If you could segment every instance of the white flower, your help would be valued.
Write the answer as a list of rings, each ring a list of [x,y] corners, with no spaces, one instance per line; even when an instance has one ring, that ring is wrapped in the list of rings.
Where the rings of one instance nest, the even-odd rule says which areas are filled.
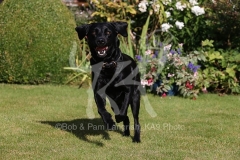
[[[171,13],[167,11],[165,11],[166,16],[168,19],[171,15]]]
[[[177,10],[179,10],[183,11],[185,7],[186,8],[187,7],[186,4],[182,4],[181,2],[177,2],[175,6],[176,6]]]
[[[172,45],[170,44],[165,46],[164,47],[164,51],[169,51],[171,49]],[[172,55],[172,54],[171,53],[171,55]]]
[[[163,23],[161,26],[161,28],[163,32],[166,32],[173,26],[168,23]]]
[[[182,29],[184,27],[184,23],[182,22],[176,21],[175,24],[176,25],[178,29]]]
[[[171,0],[162,0],[162,3],[165,5],[167,5],[171,3],[173,1]]]
[[[147,11],[148,2],[146,0],[142,0],[138,5],[139,9],[139,11],[143,12],[142,13]]]
[[[195,14],[197,16],[204,14],[205,14],[204,8],[202,8],[198,6],[194,6],[191,8],[191,12]]]
[[[149,85],[148,81],[146,80],[141,80],[141,84],[144,88],[146,85]]]
[[[198,5],[198,4],[197,0],[189,0],[189,3],[193,6]]]
[[[171,53],[168,53],[167,56],[169,60],[171,60],[173,56]],[[167,69],[168,69],[168,68],[167,67]]]

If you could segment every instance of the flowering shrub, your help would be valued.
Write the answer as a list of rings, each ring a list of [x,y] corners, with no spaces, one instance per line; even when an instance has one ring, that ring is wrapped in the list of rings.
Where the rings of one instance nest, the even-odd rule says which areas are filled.
[[[124,0],[110,1],[112,0],[100,1],[92,0],[91,2],[94,8],[93,21],[128,21],[128,38],[119,37],[121,42],[120,47],[123,52],[135,57],[138,62],[142,80],[141,82],[143,86],[151,91],[164,97],[168,95],[173,95],[177,94],[195,99],[200,91],[220,91],[226,93],[240,93],[239,80],[240,71],[238,62],[234,58],[238,59],[237,52],[230,51],[214,50],[212,41],[207,40],[202,42],[202,40],[212,37],[217,38],[224,33],[225,39],[228,43],[228,46],[233,46],[233,41],[235,47],[239,43],[238,38],[233,39],[233,35],[231,31],[236,31],[237,25],[235,23],[227,24],[229,22],[220,19],[226,13],[230,15],[231,22],[233,22],[233,17],[237,18],[240,14],[238,14],[238,5],[234,8],[233,6],[227,7],[229,11],[224,10],[224,4],[222,8],[215,11],[211,5],[215,6],[221,1],[217,1],[202,3],[206,0],[150,0],[130,1]],[[229,54],[234,57],[229,57]],[[198,47],[202,44],[202,47]],[[228,28],[230,29],[227,33]]]
[[[95,11],[92,15],[95,20],[98,21],[131,21],[132,30],[135,34],[135,36],[139,36],[141,33],[142,29],[141,29],[145,23],[149,15],[151,15],[151,21],[149,26],[148,26],[152,33],[162,22],[164,13],[163,12],[164,9],[160,0],[148,0],[136,1],[118,0],[114,2],[110,0],[101,1],[93,0],[91,2],[95,9]]]
[[[164,0],[163,2],[166,18],[161,26],[161,31],[164,32],[169,32],[174,35],[174,38],[172,42],[174,48],[179,43],[184,43],[184,47],[185,51],[190,51],[196,49],[200,44],[202,40],[206,39],[208,35],[207,30],[203,29],[207,27],[207,22],[208,21],[204,20],[205,16],[205,8],[199,6],[201,2],[197,2],[196,0],[183,1],[173,0]]]
[[[95,18],[110,21],[126,20],[129,22],[129,26],[128,30],[131,40],[128,39],[127,44],[120,36],[122,50],[132,56],[135,56],[139,63],[139,66],[142,77],[142,85],[160,94],[164,95],[168,94],[176,85],[179,89],[178,93],[186,97],[196,97],[201,87],[198,86],[198,82],[197,65],[197,59],[192,57],[196,57],[200,56],[194,53],[188,55],[184,55],[182,45],[178,46],[176,44],[183,41],[185,46],[192,46],[193,42],[195,46],[197,46],[194,42],[194,34],[198,34],[198,26],[193,27],[194,24],[200,25],[200,20],[205,13],[204,9],[198,6],[198,2],[194,0],[187,1],[157,0],[150,1],[146,0],[140,1],[118,1],[114,3],[110,1],[93,1],[97,9],[93,14]],[[156,41],[156,37],[169,42],[160,45],[160,40]],[[171,38],[169,39],[169,34]],[[158,82],[157,87],[156,82]]]
[[[167,45],[159,44],[160,48],[156,50],[147,50],[144,57],[137,55],[136,58],[138,60],[140,71],[143,71],[142,79],[141,84],[149,88],[154,92],[163,96],[175,94],[179,94],[185,97],[190,97],[195,99],[198,95],[199,92],[202,88],[202,84],[201,80],[198,75],[198,70],[201,66],[197,65],[198,61],[205,61],[206,59],[203,52],[193,52],[187,55],[183,53],[182,44],[179,44],[176,50],[171,49],[171,45]],[[146,70],[142,69],[146,67]]]
[[[139,44],[140,41],[145,41],[145,46],[149,39],[151,39],[153,35],[157,33],[164,41],[170,32],[173,36],[174,35],[171,43],[174,49],[178,43],[184,43],[184,50],[189,51],[193,50],[200,46],[202,40],[207,39],[209,34],[207,29],[208,27],[208,21],[205,20],[205,13],[208,9],[201,6],[203,0],[198,1],[196,0],[182,1],[184,0],[150,0],[130,1],[124,0],[112,1],[108,0],[104,1],[100,1],[92,0],[92,3],[95,9],[95,11],[92,15],[95,21],[128,21],[131,26],[130,32],[129,34],[136,47],[142,46],[143,43]],[[143,28],[147,21],[148,21],[147,31],[143,38],[142,34]],[[135,49],[134,54],[144,54],[145,51]]]

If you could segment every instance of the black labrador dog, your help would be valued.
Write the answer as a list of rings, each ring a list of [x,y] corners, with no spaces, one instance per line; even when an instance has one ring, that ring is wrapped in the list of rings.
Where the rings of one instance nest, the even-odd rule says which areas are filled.
[[[115,114],[115,119],[117,123],[123,122],[124,126],[124,136],[129,136],[130,134],[129,128],[130,124],[127,114],[128,107],[130,104],[134,119],[134,133],[133,142],[140,142],[140,128],[139,119],[140,97],[140,77],[136,62],[129,56],[121,52],[119,48],[120,43],[117,36],[119,34],[127,38],[127,28],[128,24],[125,22],[108,22],[106,23],[96,23],[88,24],[76,27],[77,34],[80,40],[85,37],[88,43],[91,52],[91,56],[90,63],[92,67],[92,85],[94,94],[94,98],[97,106],[98,107],[98,111],[107,127],[107,129],[112,130],[116,127],[111,115],[105,108],[106,104],[106,98],[108,98],[110,102],[111,107]]]

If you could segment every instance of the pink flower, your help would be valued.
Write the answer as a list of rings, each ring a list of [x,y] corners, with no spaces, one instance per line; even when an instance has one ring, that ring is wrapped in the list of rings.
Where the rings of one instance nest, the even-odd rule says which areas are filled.
[[[170,59],[174,56],[170,53],[166,55],[168,56],[167,57]]]
[[[173,74],[168,73],[168,77],[173,77],[175,75]]]
[[[149,79],[147,80],[148,84],[146,85],[151,86],[153,83],[153,79]]]
[[[164,94],[163,92],[162,97],[166,97],[167,96],[165,92]]]
[[[149,55],[153,52],[151,50],[147,50],[145,53],[147,55]]]
[[[197,77],[198,73],[199,72],[195,72],[194,75],[194,77]]]
[[[203,89],[202,87],[202,92],[205,93],[207,93],[208,92],[206,87],[204,87]]]

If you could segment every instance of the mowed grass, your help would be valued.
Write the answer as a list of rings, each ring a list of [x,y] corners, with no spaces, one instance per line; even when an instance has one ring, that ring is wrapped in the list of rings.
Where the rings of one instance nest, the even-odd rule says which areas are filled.
[[[142,99],[140,114],[140,121],[142,129],[141,134],[142,143],[132,143],[133,130],[131,130],[131,137],[122,137],[122,124],[118,124],[118,128],[114,131],[107,131],[102,128],[103,123],[97,112],[96,106],[87,89],[78,89],[72,86],[63,86],[41,85],[37,86],[21,85],[12,85],[0,84],[0,158],[5,160],[12,159],[100,159],[176,159],[194,160],[192,159],[239,159],[240,155],[240,96],[220,96],[213,94],[206,94],[202,95],[196,100],[185,99],[178,97],[170,97],[162,98],[151,95],[147,95]],[[157,115],[152,117],[153,113],[149,114],[151,107]],[[144,98],[148,100],[151,105],[144,105]],[[133,121],[129,107],[129,113],[131,126]],[[92,109],[90,104],[91,100],[93,102]],[[109,105],[107,105],[108,110],[111,111]],[[89,116],[93,117],[95,114],[95,118],[90,119]]]

